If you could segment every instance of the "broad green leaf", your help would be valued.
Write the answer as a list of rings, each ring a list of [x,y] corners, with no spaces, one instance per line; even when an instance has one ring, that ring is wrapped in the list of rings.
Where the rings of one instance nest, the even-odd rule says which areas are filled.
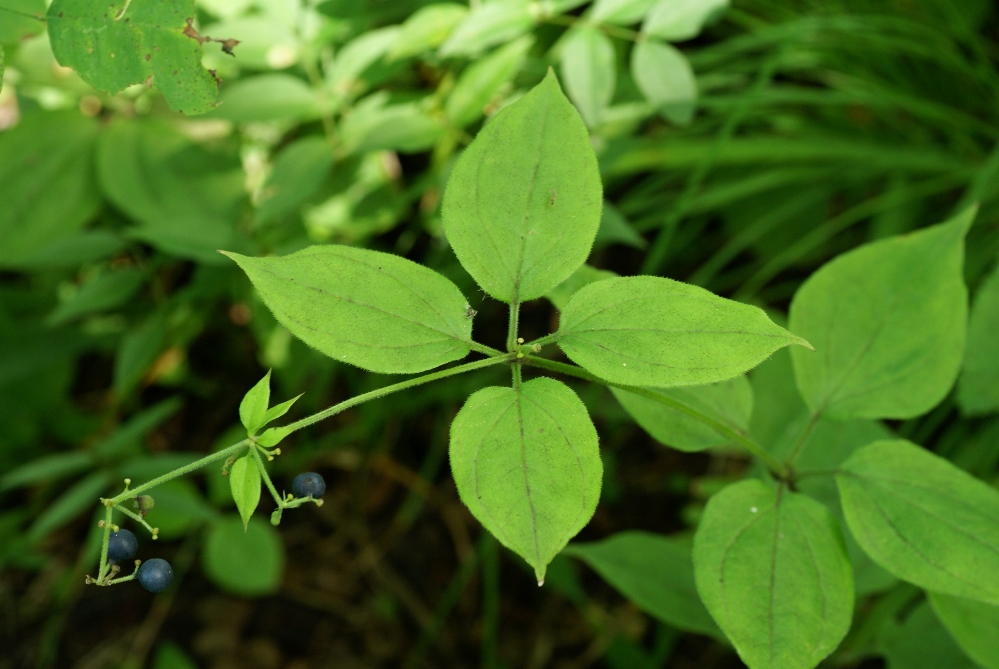
[[[418,10],[404,22],[388,54],[389,59],[396,60],[414,56],[441,45],[452,31],[467,15],[469,7],[454,3],[445,2],[428,5]]]
[[[259,596],[274,593],[281,587],[285,558],[284,548],[279,534],[267,523],[257,518],[251,519],[245,530],[239,518],[229,517],[214,524],[207,533],[202,557],[203,568],[211,580],[224,589],[241,596]]]
[[[397,26],[383,28],[365,32],[342,47],[328,73],[328,85],[335,95],[342,97],[351,97],[365,88],[361,80],[363,73],[382,58],[392,46],[401,31]]]
[[[599,500],[602,473],[597,434],[582,403],[572,390],[560,382],[546,378],[537,378],[523,384],[520,388],[488,387],[473,394],[456,416],[451,429],[450,456],[453,475],[461,499],[485,528],[505,546],[525,559],[534,570],[540,585],[548,564],[589,521]]]
[[[325,138],[318,136],[309,136],[298,140],[284,148],[275,158],[272,170],[262,190],[262,199],[256,217],[257,224],[264,224],[293,212],[307,202],[315,195],[329,175],[333,167],[333,153],[330,145]]]
[[[593,5],[592,13],[590,17],[594,22],[627,25],[638,23],[652,7],[657,0],[596,0]]]
[[[846,519],[852,533],[866,553],[877,563],[896,576],[929,590],[999,604],[999,492],[939,457],[907,441],[877,441],[861,449],[842,465],[836,478]]]
[[[111,0],[98,4],[90,0],[54,0],[49,8],[47,18],[53,53],[60,64],[74,69],[85,81],[101,91],[114,94],[132,85],[150,81],[164,96],[172,109],[188,114],[203,114],[214,106],[218,90],[218,80],[201,65],[203,39],[191,25],[195,12],[193,0]]]
[[[41,33],[45,27],[45,21],[46,5],[45,0],[0,0],[0,43],[15,43],[27,37]],[[3,69],[2,63],[3,57],[1,45],[0,47],[0,76]],[[2,88],[2,77],[0,77],[0,88]]]
[[[812,669],[835,649],[851,627],[853,608],[853,588],[851,567],[836,520],[823,505],[805,496],[784,490],[773,490],[757,480],[748,480],[730,486],[710,499],[695,537],[693,555],[698,592],[711,614],[750,669]]]
[[[146,281],[146,271],[133,267],[101,273],[85,282],[68,299],[57,306],[47,318],[47,323],[54,326],[60,325],[89,314],[119,308],[128,302],[138,291]]]
[[[4,194],[0,215],[0,266],[16,268],[32,264],[34,258],[66,236],[76,233],[96,214],[100,201],[94,185],[92,162],[94,143],[99,128],[95,122],[76,113],[63,112],[26,114],[18,125],[0,135],[0,193]]]
[[[533,25],[535,20],[530,3],[525,0],[508,0],[502,1],[484,2],[473,8],[464,19],[453,31],[438,51],[441,57],[467,56],[474,57],[490,47],[510,41],[529,31]]]
[[[729,6],[731,0],[659,0],[648,13],[642,26],[642,33],[670,41],[681,41],[696,37],[704,25],[713,21]]]
[[[617,388],[610,388],[614,395],[625,409],[645,431],[662,444],[684,451],[692,452],[727,445],[731,441],[703,423],[650,398]],[[744,375],[729,380],[709,385],[655,391],[686,404],[742,433],[748,432],[748,426],[753,404],[752,388]]]
[[[463,127],[475,121],[484,114],[485,109],[500,93],[520,70],[528,51],[534,42],[533,36],[525,36],[512,41],[473,63],[463,71],[447,99],[445,106],[445,114],[456,126]]]
[[[284,73],[272,73],[245,78],[222,90],[218,109],[212,113],[212,117],[222,118],[239,123],[271,121],[306,121],[319,118],[321,114],[319,99],[316,92],[300,78]]]
[[[247,195],[243,187],[245,175],[236,155],[208,151],[192,142],[166,123],[155,121],[133,121],[119,120],[102,132],[97,154],[97,165],[102,190],[115,205],[140,224],[129,231],[131,235],[169,253],[211,264],[225,263],[215,250],[241,245],[235,224]]]
[[[257,463],[250,453],[236,460],[229,472],[230,489],[245,528],[250,520],[259,503],[261,492],[261,475]]]
[[[609,37],[594,26],[584,25],[570,30],[562,46],[561,63],[562,78],[569,96],[576,106],[587,125],[592,128],[599,125],[606,109],[612,101],[615,89],[616,67],[615,51]]]
[[[954,596],[930,592],[929,601],[938,618],[967,656],[971,658],[980,666],[986,669],[999,669],[999,606]]]
[[[264,377],[246,393],[239,406],[239,413],[241,422],[249,434],[254,434],[265,423],[264,418],[269,406],[270,398],[270,382],[271,370],[268,370]]]
[[[546,293],[545,297],[559,310],[563,310],[576,292],[583,287],[592,283],[618,276],[614,272],[599,269],[583,264],[572,275]]]
[[[997,267],[982,284],[975,296],[968,323],[967,341],[958,388],[957,399],[964,413],[974,415],[999,411],[999,339],[996,335],[999,330],[999,267]]]
[[[970,209],[949,222],[900,237],[874,242],[839,256],[815,272],[795,294],[790,310],[790,329],[808,339],[815,347],[816,353],[791,350],[798,387],[810,408],[836,418],[911,418],[927,412],[944,398],[956,379],[964,347],[967,295],[962,273],[965,235],[975,215]]]
[[[285,257],[254,258],[227,253],[247,274],[278,321],[306,343],[334,359],[380,373],[413,373],[423,371],[464,357],[470,349],[472,321],[467,315],[468,304],[455,285],[432,270],[400,257],[370,250],[331,245],[311,247]]]
[[[662,622],[682,630],[719,637],[720,632],[699,598],[695,585],[691,543],[689,539],[636,531],[628,531],[616,534],[600,542],[570,544],[561,553],[583,560],[616,589],[642,609]]]
[[[678,125],[688,125],[693,118],[697,100],[697,86],[693,71],[686,57],[674,47],[653,39],[647,39],[638,42],[633,49],[631,59],[631,72],[639,89],[648,102],[666,119]]]
[[[514,304],[540,297],[571,275],[587,258],[599,225],[602,188],[594,154],[583,120],[561,91],[554,73],[550,70],[544,81],[515,103],[503,109],[487,124],[459,159],[449,179],[443,202],[443,223],[448,240],[464,267],[487,293],[500,300]]]
[[[340,128],[345,153],[354,153],[385,150],[393,150],[403,153],[415,153],[430,149],[444,134],[445,128],[440,119],[427,112],[424,103],[417,101],[401,104],[387,104],[388,94],[380,91],[359,102],[346,117]]]
[[[934,615],[930,607],[926,602],[922,602],[907,616],[901,626],[890,619],[883,625],[879,635],[879,643],[889,669],[974,669],[975,665],[968,659]]]
[[[106,491],[111,479],[110,475],[105,472],[94,472],[73,485],[46,506],[36,517],[35,521],[27,531],[29,541],[35,542],[43,538],[52,531],[64,525],[82,513],[86,510],[95,508],[99,503],[100,495]]]
[[[594,244],[594,248],[600,248],[604,246],[617,243],[639,249],[644,249],[648,245],[646,241],[631,225],[614,205],[606,201],[604,201],[600,225]]]
[[[562,312],[557,342],[570,359],[603,379],[621,384],[666,387],[704,384],[733,378],[757,365],[778,349],[793,344],[809,346],[808,342],[777,326],[758,308],[719,297],[701,288],[662,277],[638,276],[608,279],[587,285],[576,293]]]
[[[8,471],[0,479],[0,491],[8,490],[41,482],[52,482],[88,469],[94,466],[94,460],[91,454],[79,452],[68,452],[42,456]]]

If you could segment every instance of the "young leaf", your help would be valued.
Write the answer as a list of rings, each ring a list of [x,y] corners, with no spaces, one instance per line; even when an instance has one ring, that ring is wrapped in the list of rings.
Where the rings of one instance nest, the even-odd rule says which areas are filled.
[[[964,355],[961,375],[958,384],[957,399],[964,413],[972,415],[999,411],[999,339],[996,335],[999,330],[999,266],[982,284],[975,297],[968,322],[967,343]]]
[[[757,365],[778,349],[793,344],[809,346],[806,341],[777,326],[758,308],[719,297],[699,287],[660,277],[637,276],[609,279],[590,284],[577,291],[562,313],[557,342],[570,359],[604,379],[621,384],[666,387],[704,384],[733,378]]]
[[[270,400],[270,380],[271,370],[268,370],[264,377],[246,393],[239,407],[239,413],[241,422],[249,434],[255,434],[260,427],[266,423],[265,418]]]
[[[590,128],[599,126],[605,109],[609,106],[614,95],[616,68],[614,47],[609,38],[601,31],[590,25],[584,25],[570,30],[562,47],[561,64],[562,77],[569,95],[586,123]]]
[[[954,596],[930,592],[929,601],[938,618],[967,656],[971,658],[981,667],[988,669],[999,669],[999,606]]]
[[[678,629],[717,637],[721,634],[699,597],[695,586],[691,543],[688,539],[635,531],[617,533],[600,542],[569,544],[561,554],[578,558],[587,563],[623,595],[652,616]]]
[[[595,0],[590,19],[598,23],[606,23],[622,25],[634,24],[641,20],[657,0]]]
[[[231,493],[243,522],[245,529],[259,503],[261,492],[261,475],[256,462],[250,453],[238,459],[232,466],[229,473]]]
[[[949,222],[905,236],[874,242],[835,258],[812,275],[797,292],[790,307],[790,328],[813,343],[817,353],[791,350],[799,390],[810,407],[836,418],[911,418],[927,412],[944,398],[957,376],[964,347],[967,294],[962,273],[964,238],[976,212],[969,209]]]
[[[836,478],[845,517],[852,533],[866,553],[877,563],[896,576],[932,591],[999,604],[999,492],[939,457],[906,440],[876,441],[859,450],[842,465]]]
[[[853,610],[853,589],[851,567],[837,522],[825,507],[805,496],[782,489],[774,490],[755,479],[732,485],[710,499],[695,537],[693,555],[697,588],[707,608],[750,669],[812,669],[837,647],[850,628]]]
[[[54,0],[48,10],[47,20],[53,53],[60,64],[74,69],[85,81],[101,91],[114,94],[129,86],[150,80],[163,94],[172,109],[188,114],[204,113],[213,107],[218,93],[218,80],[201,65],[203,39],[194,29],[191,23],[195,15],[194,0],[112,0],[97,4],[89,0]]]
[[[525,382],[520,388],[490,387],[474,393],[456,416],[451,429],[450,456],[453,475],[461,499],[485,528],[505,546],[523,557],[533,568],[540,584],[543,580],[547,565],[569,540],[585,526],[594,513],[599,497],[602,473],[597,434],[582,403],[572,390],[560,382],[545,377]]]
[[[697,100],[697,86],[693,71],[685,56],[672,46],[652,39],[638,41],[633,50],[631,60],[631,71],[637,85],[645,98],[666,119],[678,125],[686,125],[692,120]]]
[[[462,73],[448,97],[445,106],[445,114],[457,127],[463,127],[475,121],[483,115],[485,109],[509,83],[520,70],[527,53],[534,42],[533,36],[527,35],[512,41],[468,66]]]
[[[693,452],[728,444],[729,440],[701,422],[647,397],[617,388],[610,388],[613,394],[625,409],[645,431],[662,444],[684,451]],[[753,404],[752,388],[744,375],[730,380],[714,384],[685,388],[666,389],[657,391],[691,406],[740,432],[746,433]]]
[[[730,0],[660,0],[649,12],[642,26],[642,33],[670,41],[680,41],[696,37],[704,25],[716,19],[730,4]]]
[[[270,408],[264,414],[261,425],[265,425],[276,419],[281,417],[286,414],[297,400],[302,397],[303,393],[291,399]]]
[[[443,222],[447,238],[464,267],[487,293],[504,302],[522,302],[539,297],[571,275],[587,258],[599,225],[602,189],[594,153],[582,118],[561,92],[555,75],[550,70],[544,81],[519,100],[501,111],[488,123],[458,161],[450,177],[443,203]]]
[[[399,256],[358,248],[331,245],[311,247],[284,257],[253,258],[226,252],[247,274],[278,321],[306,343],[335,359],[379,373],[413,373],[423,371],[464,357],[469,351],[472,323],[466,315],[467,303],[456,286],[436,272]]]

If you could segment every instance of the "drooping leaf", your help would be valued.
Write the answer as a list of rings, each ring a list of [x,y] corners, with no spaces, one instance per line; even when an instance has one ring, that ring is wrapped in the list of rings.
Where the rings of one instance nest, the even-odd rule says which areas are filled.
[[[999,604],[999,492],[939,457],[906,440],[877,441],[862,448],[843,464],[836,478],[846,519],[852,533],[866,553],[877,563],[896,576],[932,591]]]
[[[333,167],[333,155],[329,142],[318,136],[309,136],[298,140],[284,148],[275,158],[272,171],[264,185],[262,198],[256,219],[257,224],[264,224],[293,212],[314,196],[330,173]]]
[[[201,65],[203,39],[191,25],[195,15],[194,0],[111,0],[97,4],[89,0],[54,0],[48,10],[47,18],[53,53],[60,64],[74,69],[88,84],[113,95],[131,85],[150,81],[164,96],[172,109],[188,114],[204,113],[213,107],[218,91],[218,80]]]
[[[937,617],[964,652],[980,666],[986,669],[999,669],[999,606],[954,596],[937,593],[929,593],[929,601]]]
[[[964,237],[975,215],[970,209],[949,222],[905,236],[874,242],[837,257],[814,273],[797,292],[790,307],[790,328],[814,344],[816,353],[791,350],[798,387],[810,408],[836,418],[910,418],[926,412],[943,399],[956,379],[964,347],[967,295],[962,273]]]
[[[519,389],[491,387],[480,390],[471,396],[456,417],[451,428],[450,456],[453,475],[461,499],[476,517],[502,544],[522,557],[532,566],[539,581],[543,581],[547,565],[572,537],[582,529],[593,515],[599,498],[602,474],[597,435],[585,407],[573,391],[560,382],[546,378],[537,378],[522,384]]]
[[[697,100],[697,84],[691,67],[685,56],[674,47],[653,39],[647,39],[638,42],[634,47],[631,58],[631,72],[641,92],[648,102],[666,119],[678,125],[687,125],[693,118]]]
[[[522,302],[539,297],[571,275],[587,258],[599,225],[602,189],[595,158],[584,123],[560,89],[555,75],[550,71],[544,81],[518,101],[498,113],[460,157],[450,177],[443,204],[443,222],[447,237],[462,265],[489,295],[506,302]]]
[[[851,627],[853,608],[853,588],[851,567],[836,520],[823,505],[801,494],[769,488],[757,480],[748,480],[730,486],[710,499],[695,537],[693,555],[697,588],[706,607],[750,669],[812,669],[835,649]]]
[[[101,201],[96,192],[92,165],[94,143],[98,128],[94,121],[78,114],[65,112],[27,114],[16,127],[0,134],[0,189],[4,202],[0,210],[0,266],[15,268],[32,265],[36,256],[44,254],[47,248],[79,230],[94,216]]]
[[[202,560],[205,572],[211,580],[224,589],[242,596],[260,596],[276,592],[281,584],[285,559],[284,548],[277,530],[258,518],[253,518],[245,528],[239,518],[228,517],[212,525],[206,536]]]
[[[576,106],[587,125],[592,128],[599,125],[606,109],[610,104],[615,91],[616,68],[614,47],[608,36],[594,26],[585,25],[571,29],[562,46],[561,65],[562,78],[569,96]]]
[[[587,285],[576,293],[562,312],[557,342],[570,359],[603,379],[622,384],[664,387],[704,384],[733,378],[757,365],[778,349],[793,344],[808,346],[806,341],[777,326],[758,308],[719,297],[701,288],[660,277],[638,276],[608,279]]]
[[[600,542],[570,544],[561,553],[580,559],[589,565],[620,592],[646,612],[665,623],[682,630],[714,636],[721,634],[699,598],[695,584],[690,539],[636,531],[619,532]]]
[[[692,452],[725,445],[730,440],[705,424],[650,398],[617,388],[610,388],[614,395],[625,409],[645,431],[662,444],[684,451]],[[744,375],[729,380],[713,384],[684,388],[663,389],[655,391],[686,404],[742,433],[748,432],[748,424],[753,404],[752,388]]]
[[[239,413],[241,422],[249,434],[254,434],[264,423],[264,418],[268,410],[270,399],[270,382],[271,370],[268,370],[264,377],[246,393],[239,406]]]
[[[510,0],[503,2],[484,2],[473,8],[464,19],[451,33],[446,42],[441,46],[439,53],[442,57],[465,56],[476,56],[491,46],[510,41],[528,32],[533,25],[534,19],[530,5],[526,0]]]
[[[45,18],[46,6],[44,0],[0,0],[0,43],[15,43],[27,37],[41,33],[45,27]],[[0,46],[0,74],[2,74],[2,46]],[[0,87],[2,87],[2,77],[0,77]]]
[[[572,275],[546,293],[545,297],[559,310],[563,310],[576,292],[583,287],[592,283],[618,276],[614,272],[599,269],[583,264]]]
[[[259,503],[261,492],[261,476],[257,463],[251,454],[247,454],[235,461],[230,469],[229,478],[231,493],[243,522],[244,528],[246,528]]]
[[[472,64],[463,71],[445,103],[445,113],[456,126],[463,127],[475,121],[483,115],[485,109],[509,83],[521,68],[527,53],[534,42],[533,36],[527,35],[512,41]]]
[[[422,7],[405,21],[388,54],[389,58],[395,60],[414,56],[441,45],[457,25],[464,19],[468,12],[468,6],[443,1]]]
[[[963,411],[967,414],[973,415],[999,411],[999,339],[996,335],[999,330],[999,267],[997,267],[982,284],[974,299],[968,323],[967,342],[964,355],[961,375],[959,379],[957,399]]]
[[[729,6],[731,0],[658,0],[654,7],[650,10],[642,26],[642,33],[670,41],[680,41],[696,37],[704,25],[714,20]]]
[[[330,245],[311,247],[284,257],[254,258],[226,253],[246,272],[263,299],[280,323],[309,345],[337,360],[380,373],[415,373],[462,358],[469,352],[472,322],[466,312],[468,305],[456,286],[440,275],[416,263],[394,255],[357,248]]]
[[[595,22],[622,25],[627,25],[639,22],[653,6],[657,0],[596,0],[593,5],[591,19]]]

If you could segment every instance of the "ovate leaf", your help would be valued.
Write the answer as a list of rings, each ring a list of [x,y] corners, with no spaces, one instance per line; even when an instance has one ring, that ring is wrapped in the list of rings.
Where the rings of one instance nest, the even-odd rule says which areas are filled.
[[[239,409],[240,421],[250,434],[254,434],[264,423],[264,418],[268,408],[270,399],[270,380],[271,372],[269,369],[264,377],[248,391],[242,400]]]
[[[460,157],[450,177],[443,204],[443,222],[447,237],[462,264],[490,296],[511,303],[536,299],[568,277],[585,261],[599,226],[602,190],[594,153],[582,118],[561,92],[555,76],[550,70],[545,80],[517,102],[499,112]]]
[[[446,101],[445,113],[456,126],[463,127],[473,122],[483,115],[485,109],[505,88],[521,68],[526,55],[535,40],[532,36],[523,36],[497,49],[493,52],[471,64],[462,73]]]
[[[613,45],[605,33],[590,25],[583,25],[570,31],[562,47],[561,64],[562,78],[569,96],[576,106],[588,127],[597,127],[614,94],[616,71],[615,53]]]
[[[967,656],[986,669],[999,669],[999,606],[954,596],[937,593],[929,593],[929,600],[938,618]]]
[[[311,247],[284,257],[254,258],[227,253],[247,274],[278,321],[306,343],[337,360],[380,373],[416,373],[462,358],[469,352],[472,322],[467,316],[467,303],[456,286],[432,270],[400,257],[370,250],[331,245]]]
[[[47,18],[53,53],[60,64],[74,69],[85,81],[101,91],[114,94],[132,85],[150,81],[164,96],[172,109],[188,114],[204,113],[213,107],[218,91],[218,80],[201,65],[201,38],[191,25],[195,13],[194,0],[110,0],[96,3],[89,0],[54,0],[49,8]]]
[[[617,388],[610,389],[625,409],[645,431],[662,444],[688,452],[699,451],[728,444],[730,440],[702,422],[648,397]],[[752,388],[744,375],[724,382],[687,388],[662,389],[657,392],[686,404],[741,433],[746,433],[753,404]]]
[[[956,379],[963,352],[967,313],[967,293],[962,274],[965,235],[975,213],[970,209],[950,222],[907,235],[871,243],[838,257],[815,272],[796,293],[790,308],[790,329],[808,339],[817,348],[815,353],[791,350],[798,387],[810,407],[836,418],[910,418],[926,412],[943,399]]]
[[[226,590],[242,596],[258,596],[276,592],[281,584],[285,559],[284,548],[279,534],[267,523],[259,519],[252,519],[244,529],[238,518],[228,517],[214,524],[207,533],[202,558],[205,573],[218,585]]]
[[[979,414],[999,411],[999,315],[999,266],[982,284],[975,297],[968,322],[967,345],[964,354],[961,376],[959,380],[957,399],[965,414]]]
[[[451,431],[450,455],[452,470],[460,497],[476,518],[505,546],[521,556],[533,567],[539,583],[543,581],[547,565],[569,540],[585,526],[594,513],[599,497],[602,473],[597,434],[581,401],[566,385],[552,379],[540,378],[525,382],[519,389],[495,387],[482,389],[471,396],[454,420]]]
[[[557,341],[570,359],[604,379],[621,384],[663,387],[705,384],[732,378],[757,365],[778,349],[793,344],[809,346],[807,342],[776,325],[758,308],[719,297],[701,288],[660,277],[638,276],[608,279],[587,285],[576,293],[562,312]]]
[[[803,495],[769,488],[758,480],[746,480],[725,489],[710,499],[695,538],[693,553],[697,588],[707,608],[749,669],[812,669],[838,646],[850,627],[853,610],[853,589],[851,567],[836,520],[823,505]]]
[[[842,465],[836,479],[846,520],[852,533],[866,553],[877,563],[896,576],[931,591],[999,604],[999,492],[939,457],[907,441],[877,441],[859,450]]]
[[[686,125],[692,120],[697,100],[697,84],[690,64],[682,53],[670,45],[651,39],[638,41],[633,50],[631,60],[631,71],[636,83],[646,100],[669,121],[679,125]]]
[[[642,26],[642,33],[670,41],[679,41],[697,37],[703,26],[718,17],[730,5],[730,0],[659,0],[649,12]]]
[[[570,544],[561,553],[583,560],[604,579],[643,610],[665,623],[682,630],[717,636],[720,632],[699,598],[695,585],[691,541],[686,538],[664,536],[646,532],[629,531],[616,534],[602,541],[593,543]]]
[[[248,453],[237,460],[229,470],[230,489],[245,528],[250,520],[259,503],[261,492],[261,475],[256,462],[252,455]]]

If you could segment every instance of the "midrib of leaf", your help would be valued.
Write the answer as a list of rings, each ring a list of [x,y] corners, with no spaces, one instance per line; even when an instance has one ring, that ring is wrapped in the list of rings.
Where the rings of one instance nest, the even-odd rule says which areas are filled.
[[[369,348],[385,350],[398,350],[423,347],[454,340],[449,337],[422,342],[404,345],[394,345],[360,341],[355,341],[339,335],[338,334],[337,341],[346,343],[363,348]],[[321,334],[328,334],[328,333],[313,326],[307,324],[285,313],[284,317],[305,329]],[[449,350],[455,350],[465,345],[461,341],[454,342],[454,346]]]
[[[768,621],[769,633],[769,646],[770,664],[773,668],[775,656],[775,629],[774,612],[775,604],[774,600],[777,569],[778,541],[780,537],[781,503],[784,489],[784,485],[778,485],[776,492],[776,498],[774,504],[775,523],[773,544],[771,554],[770,586],[769,591]]]
[[[521,456],[521,462],[526,495],[531,515],[531,527],[535,550],[535,558],[540,564],[541,556],[537,528],[536,512],[532,495],[526,459],[526,441],[524,428],[523,405],[523,392],[520,386],[512,389],[516,396],[517,417],[520,436]]]
[[[743,526],[728,543],[722,551],[721,557],[718,569],[719,577],[719,581],[723,590],[723,605],[725,610],[726,626],[731,619],[729,612],[729,598],[725,590],[725,567],[730,551],[742,536],[753,526],[762,520],[774,507],[770,507],[765,510],[758,509],[758,513]]]
[[[591,345],[602,349],[621,357],[638,361],[644,365],[671,369],[694,370],[711,370],[731,368],[740,364],[735,363],[713,366],[683,367],[664,363],[656,362],[640,357],[628,354],[618,350],[606,346],[598,342],[588,341],[587,343]],[[739,375],[734,373],[733,377]]]

